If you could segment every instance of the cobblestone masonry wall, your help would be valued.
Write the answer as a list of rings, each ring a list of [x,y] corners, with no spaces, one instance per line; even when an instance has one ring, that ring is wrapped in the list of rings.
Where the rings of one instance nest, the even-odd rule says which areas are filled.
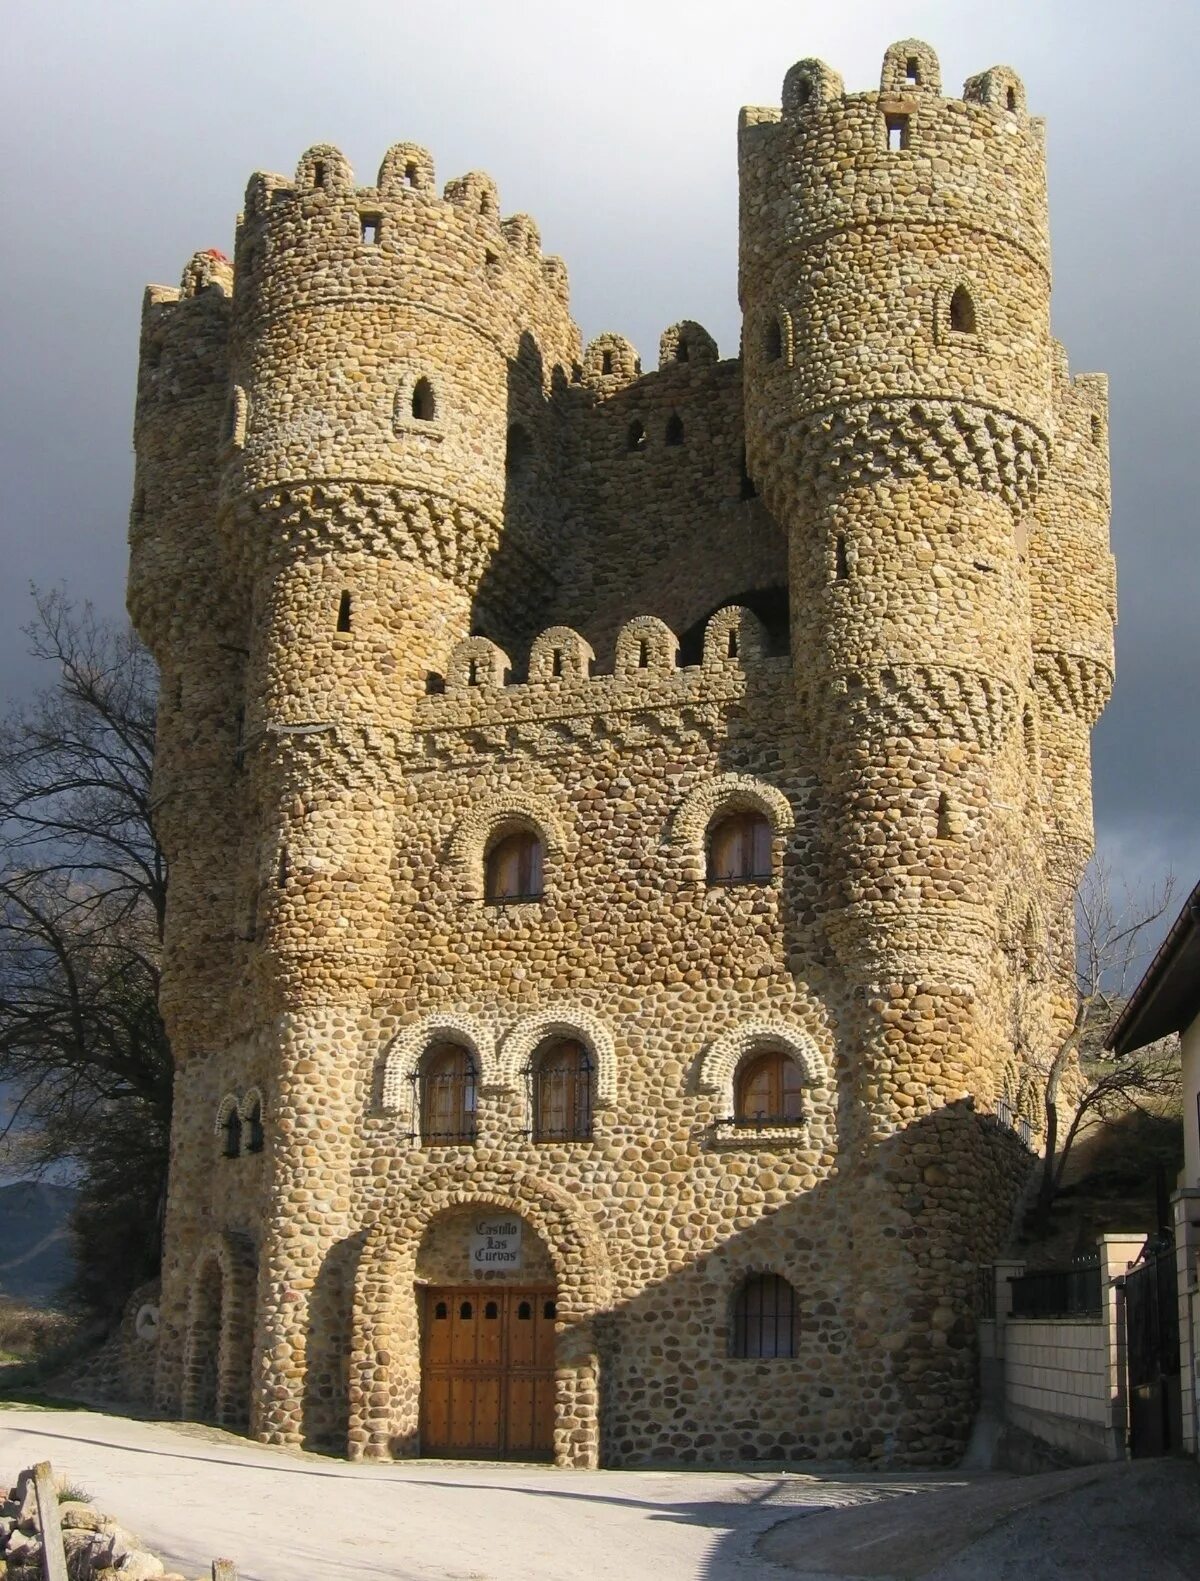
[[[1104,378],[1072,378],[1051,333],[1043,130],[1012,71],[993,67],[944,98],[932,50],[908,40],[888,49],[879,93],[848,94],[828,66],[803,60],[785,76],[782,108],[743,110],[740,135],[742,357],[724,361],[703,327],[684,320],[664,332],[655,371],[617,334],[583,347],[568,311],[566,274],[526,215],[502,220],[495,185],[477,172],[436,188],[427,151],[400,143],[364,188],[335,148],[310,149],[293,177],[252,177],[233,259],[198,253],[177,291],[149,289],[142,324],[129,604],[163,671],[156,795],[173,880],[163,997],[179,1069],[156,1383],[163,1409],[194,1409],[216,1380],[216,1411],[271,1442],[312,1442],[377,1457],[420,1452],[418,1285],[460,1276],[468,1223],[481,1207],[521,1216],[537,1277],[558,1290],[556,1457],[562,1465],[845,1455],[912,1465],[956,1454],[974,1408],[973,1277],[1003,1236],[1030,1156],[992,1115],[1002,1100],[1032,1113],[1030,1062],[1069,1011],[1070,893],[1091,845],[1088,734],[1111,686],[1113,602]],[[543,1037],[559,1030],[581,1038],[594,1062],[595,1134],[586,1143],[534,1143],[525,1065]],[[412,1079],[430,1042],[449,1036],[470,1048],[479,1073],[477,1140],[448,1147],[420,1143]],[[752,1132],[731,1122],[737,1062],[760,1047],[783,1048],[803,1072],[807,1123]],[[790,1280],[799,1308],[794,1358],[731,1356],[732,1293],[749,1272]],[[775,844],[770,878],[730,888],[705,883],[705,832],[723,808],[764,812]],[[545,896],[528,905],[485,905],[481,880],[488,841],[517,819],[537,827],[545,845]],[[261,1101],[265,1148],[226,1159],[224,1119]]]

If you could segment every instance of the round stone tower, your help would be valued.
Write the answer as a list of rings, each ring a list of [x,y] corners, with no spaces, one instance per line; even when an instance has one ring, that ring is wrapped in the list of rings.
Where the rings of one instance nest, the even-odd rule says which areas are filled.
[[[788,531],[797,706],[816,747],[822,793],[825,928],[843,1005],[842,1107],[848,1172],[862,1171],[857,1212],[845,1227],[854,1272],[848,1304],[863,1365],[863,1395],[890,1447],[914,1459],[940,1454],[969,1418],[974,1385],[970,1352],[974,1276],[960,1248],[983,1257],[1007,1228],[1012,1188],[976,1179],[975,1112],[1012,1095],[1013,989],[999,970],[1006,887],[1036,892],[1044,862],[1034,748],[1036,693],[1029,556],[1033,503],[1050,467],[1055,401],[1043,123],[1028,115],[1021,80],[1001,66],[968,81],[961,100],[942,97],[937,57],[925,43],[904,40],[886,51],[879,93],[845,95],[840,79],[818,60],[801,60],[784,78],[782,111],[744,111],[740,143],[746,438],[749,469],[769,508]]]
[[[826,928],[842,969],[885,1017],[856,1072],[860,1112],[870,1137],[969,1094],[990,1099],[1003,1034],[978,1007],[996,942],[999,873],[1010,855],[1023,768],[1020,715],[1032,682],[1026,516],[1047,463],[1052,421],[1052,349],[1045,171],[1041,123],[1027,116],[1022,83],[1003,67],[970,81],[963,100],[942,98],[937,60],[927,45],[907,40],[887,50],[879,93],[851,95],[820,61],[801,61],[785,77],[782,113],[748,111],[742,123],[741,299],[744,313],[746,431],[749,468],[769,507],[789,531],[793,651],[800,704],[821,750],[828,869]],[[938,1028],[926,1068],[914,1070],[912,1037],[902,1063],[891,1062],[886,1026],[895,1020]]]
[[[194,868],[196,894],[177,904],[164,996],[177,1057],[241,1037],[259,1046],[272,1114],[259,1279],[254,1430],[264,1439],[320,1441],[334,1432],[347,1342],[331,1315],[343,1310],[353,1252],[337,1250],[349,1226],[352,1120],[364,1103],[354,1039],[382,963],[393,884],[393,808],[401,786],[393,750],[453,646],[480,626],[502,642],[536,624],[553,575],[546,513],[521,507],[552,470],[550,388],[568,381],[581,353],[561,261],[542,256],[536,225],[525,215],[501,220],[495,184],[478,172],[450,183],[439,197],[428,152],[406,143],[387,151],[375,187],[358,188],[340,151],[321,145],[302,156],[293,182],[261,173],[250,180],[232,268],[194,282],[207,295],[185,316],[173,305],[172,381],[183,371],[199,388],[185,415],[141,401],[130,605],[161,661],[170,700],[177,653],[204,670],[200,696],[218,722],[201,737],[194,716],[175,753],[169,711],[160,738],[160,778],[175,783],[192,822],[177,840],[182,884]],[[505,461],[519,430],[524,490],[515,495]],[[197,1253],[180,1221],[168,1236],[181,1268]],[[143,379],[153,383],[159,359],[149,326],[144,336]],[[172,1329],[172,1270],[164,1278],[164,1321]],[[203,957],[222,965],[204,993]]]

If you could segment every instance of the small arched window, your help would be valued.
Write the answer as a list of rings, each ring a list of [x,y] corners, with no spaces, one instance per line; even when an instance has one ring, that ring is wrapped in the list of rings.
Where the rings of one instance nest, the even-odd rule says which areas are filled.
[[[241,1152],[242,1130],[242,1123],[236,1108],[231,1107],[223,1125],[223,1153],[226,1158],[237,1158]]]
[[[675,361],[678,363],[687,363],[690,359],[690,352],[688,342],[686,337],[681,336],[677,344],[675,355]]]
[[[428,378],[423,377],[418,379],[413,389],[411,405],[412,418],[421,421],[434,421],[437,409],[433,388]]]
[[[677,413],[673,413],[668,420],[665,432],[665,442],[667,446],[681,446],[684,439],[684,426],[682,420]]]
[[[247,1134],[246,1139],[246,1153],[261,1153],[264,1148],[264,1131],[262,1121],[261,1103],[255,1102],[248,1115],[246,1121]]]
[[[644,450],[646,446],[646,435],[644,425],[638,420],[634,420],[630,425],[627,433],[626,444],[629,452],[639,452]]]
[[[768,1359],[775,1358],[793,1358],[796,1354],[796,1303],[794,1290],[790,1283],[778,1275],[766,1273],[748,1276],[737,1289],[733,1305],[733,1327],[730,1352],[733,1357]]]
[[[514,423],[508,430],[506,445],[506,472],[511,477],[519,477],[528,472],[531,457],[532,447],[529,434],[522,424]]]
[[[593,1071],[591,1058],[583,1043],[574,1039],[558,1039],[546,1044],[535,1054],[532,1067],[533,1083],[534,1141],[586,1141],[592,1137]]]
[[[709,884],[726,885],[766,881],[772,877],[772,830],[768,818],[758,809],[739,809],[717,818],[710,827],[707,845],[707,875]]]
[[[541,899],[544,891],[544,849],[542,840],[534,830],[521,828],[500,836],[489,850],[486,857],[485,898],[490,903],[498,904]]]
[[[951,330],[956,333],[976,334],[976,315],[973,300],[965,286],[959,285],[954,291],[950,300],[949,315]]]
[[[419,1075],[421,1132],[422,1142],[433,1145],[474,1142],[476,1134],[476,1068],[474,1059],[469,1050],[454,1043],[437,1043],[430,1048],[423,1059]]]
[[[347,590],[343,590],[340,595],[336,623],[336,631],[340,633],[348,633],[351,629],[352,603],[351,593]]]
[[[772,318],[767,324],[764,337],[764,349],[766,360],[771,361],[781,360],[783,353],[783,337],[782,328],[777,318]]]
[[[735,1122],[754,1125],[794,1124],[804,1119],[803,1099],[804,1079],[799,1065],[786,1052],[776,1049],[752,1054],[743,1061],[735,1076]]]
[[[1006,107],[1009,112],[1017,110],[1016,92],[1014,87],[1009,86],[1006,91]]]

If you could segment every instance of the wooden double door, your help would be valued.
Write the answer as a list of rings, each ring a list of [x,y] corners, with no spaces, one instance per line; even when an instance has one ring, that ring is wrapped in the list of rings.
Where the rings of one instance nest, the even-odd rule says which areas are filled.
[[[554,1288],[515,1288],[478,1285],[465,1287],[432,1287],[424,1289],[422,1322],[421,1443],[423,1455],[542,1458],[552,1456],[555,1400],[554,1351],[556,1306]]]

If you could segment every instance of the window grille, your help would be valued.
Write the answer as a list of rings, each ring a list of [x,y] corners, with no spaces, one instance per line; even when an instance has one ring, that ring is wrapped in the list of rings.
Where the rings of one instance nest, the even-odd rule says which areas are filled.
[[[468,1050],[454,1044],[440,1044],[433,1047],[426,1056],[420,1073],[421,1139],[424,1144],[439,1145],[474,1142],[476,1136],[476,1071],[474,1059]]]
[[[755,1358],[791,1358],[795,1356],[796,1301],[794,1289],[788,1281],[775,1274],[752,1275],[744,1280],[735,1295],[731,1354],[736,1357]]]
[[[593,1124],[593,1067],[587,1048],[578,1040],[561,1040],[547,1045],[536,1055],[530,1071],[532,1085],[533,1135],[537,1142],[591,1140]]]

